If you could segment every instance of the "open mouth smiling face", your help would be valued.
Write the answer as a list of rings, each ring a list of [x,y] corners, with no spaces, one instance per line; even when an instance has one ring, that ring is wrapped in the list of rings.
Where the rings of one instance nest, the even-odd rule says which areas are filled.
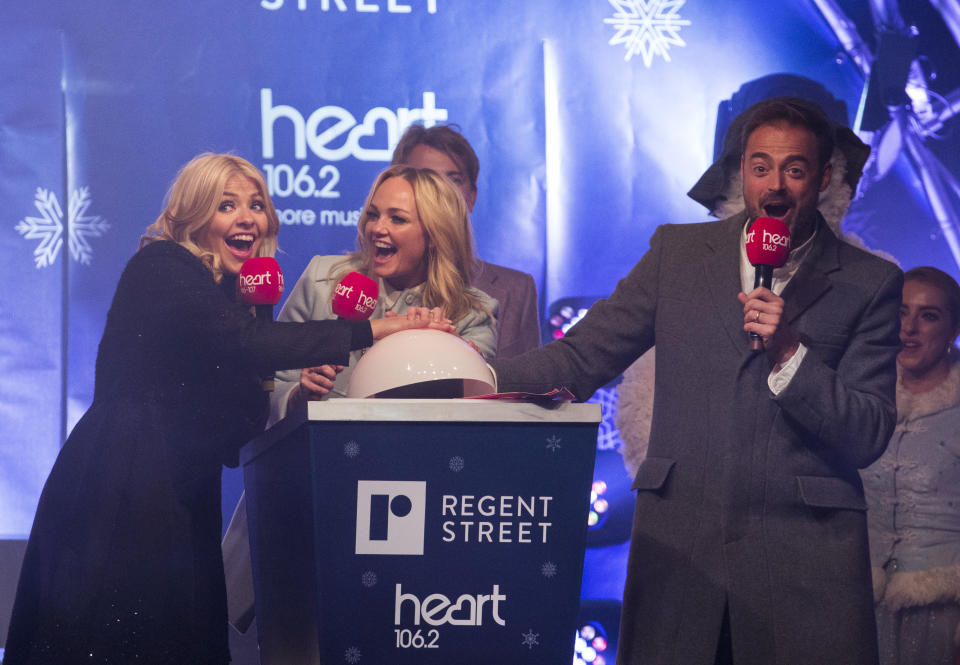
[[[233,176],[227,182],[216,212],[208,225],[201,231],[196,240],[201,247],[218,255],[224,272],[234,274],[238,273],[243,263],[249,258],[256,255],[267,231],[268,225],[265,200],[263,195],[255,182],[243,176]]]
[[[830,182],[831,166],[820,168],[817,137],[807,128],[780,122],[762,125],[753,130],[746,143],[741,164],[744,200],[749,216],[754,219],[762,216],[782,219],[794,236],[794,246],[801,244],[812,230],[812,222],[815,217],[820,193]]]
[[[418,285],[426,280],[427,270],[426,259],[427,235],[419,216],[412,186],[402,177],[393,177],[386,180],[377,188],[363,217],[363,232],[371,248],[373,271],[395,289],[403,289]]]

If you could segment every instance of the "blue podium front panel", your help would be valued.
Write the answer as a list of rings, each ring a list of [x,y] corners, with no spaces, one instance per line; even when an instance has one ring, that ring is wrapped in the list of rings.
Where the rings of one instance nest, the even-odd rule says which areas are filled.
[[[278,537],[299,550],[301,561],[290,568],[261,556],[278,544],[262,544],[254,556],[255,573],[270,570],[257,586],[263,658],[308,658],[291,652],[290,639],[311,642],[318,652],[318,663],[402,664],[539,663],[554,665],[572,660],[599,410],[589,405],[567,405],[555,411],[524,405],[460,401],[424,403],[416,400],[406,412],[374,420],[310,420],[256,459],[249,480],[254,480],[258,463],[268,467],[271,454],[286,458],[289,482],[264,483],[254,500],[260,504],[289,493],[267,530],[285,521],[294,531],[310,528],[310,539],[290,535]],[[288,629],[305,614],[313,618],[315,635],[300,639]],[[251,531],[260,532],[265,513],[253,509]],[[349,405],[339,400],[324,405],[331,416]],[[284,577],[288,591],[260,590]],[[309,475],[310,508],[294,497],[307,487]],[[312,550],[312,570],[302,553]],[[379,404],[368,401],[362,407],[375,410]],[[389,408],[406,408],[397,399]],[[286,605],[274,612],[272,602]],[[264,604],[260,596],[277,598]]]

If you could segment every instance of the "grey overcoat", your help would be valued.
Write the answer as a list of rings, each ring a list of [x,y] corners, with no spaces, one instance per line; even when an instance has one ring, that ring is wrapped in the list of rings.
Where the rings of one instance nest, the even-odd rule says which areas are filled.
[[[763,353],[750,353],[740,302],[739,246],[745,214],[717,222],[661,227],[653,234],[650,249],[609,298],[598,302],[564,338],[512,360],[494,362],[502,390],[537,390],[564,384],[583,400],[655,344],[657,353],[654,407],[648,455],[635,476],[636,506],[623,605],[618,664],[713,664],[725,607],[729,612],[734,662],[738,665],[808,664],[871,665],[877,660],[863,494],[857,471],[881,455],[895,424],[894,391],[902,273],[895,265],[839,241],[820,219],[813,248],[783,293],[786,319],[809,349],[791,383],[776,397],[767,386],[771,363]]]

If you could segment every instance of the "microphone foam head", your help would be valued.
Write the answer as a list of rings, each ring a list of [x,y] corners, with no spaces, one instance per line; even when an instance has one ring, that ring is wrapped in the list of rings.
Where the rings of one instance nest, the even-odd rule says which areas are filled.
[[[238,275],[237,288],[239,297],[243,303],[250,305],[276,305],[282,297],[284,286],[282,272],[276,260],[271,257],[253,257],[246,260],[242,265]]]
[[[333,313],[344,319],[355,321],[363,321],[369,319],[375,308],[377,303],[379,287],[376,281],[358,272],[354,271],[347,274],[335,287],[331,305]]]
[[[753,265],[768,265],[776,268],[784,265],[789,254],[791,246],[790,231],[786,224],[780,219],[767,217],[761,217],[756,219],[750,227],[746,235],[745,247],[749,262]]]

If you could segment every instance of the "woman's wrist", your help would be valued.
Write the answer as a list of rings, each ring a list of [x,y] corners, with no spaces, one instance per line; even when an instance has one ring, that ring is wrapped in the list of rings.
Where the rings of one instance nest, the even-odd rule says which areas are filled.
[[[287,414],[299,407],[304,400],[304,392],[301,384],[297,383],[291,390],[287,397],[286,408]]]

